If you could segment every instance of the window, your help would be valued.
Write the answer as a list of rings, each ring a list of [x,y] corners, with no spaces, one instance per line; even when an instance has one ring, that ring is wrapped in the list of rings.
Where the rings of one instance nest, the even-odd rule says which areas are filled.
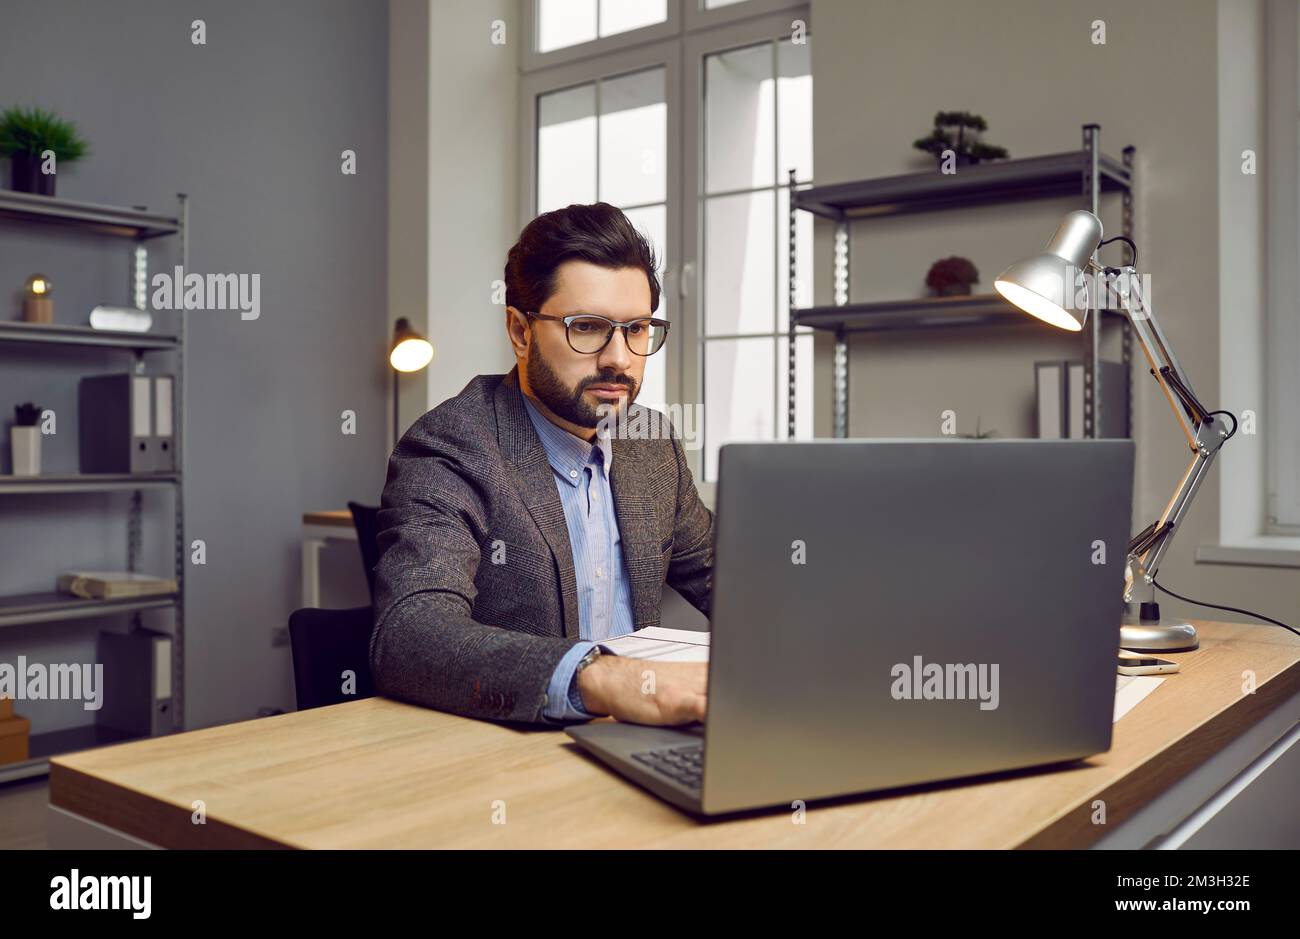
[[[536,52],[543,53],[638,29],[667,21],[668,0],[536,0]]]
[[[537,96],[536,179],[535,214],[577,203],[608,202],[620,208],[650,242],[662,264],[667,245],[667,110],[664,66],[605,78]],[[668,404],[666,366],[669,346],[647,359],[639,402],[661,409]],[[663,295],[656,315],[671,320],[670,297]]]
[[[728,440],[779,440],[786,435],[788,330],[789,170],[794,168],[798,187],[812,183],[812,78],[807,6],[791,0],[534,0],[528,3],[536,42],[523,56],[522,115],[527,146],[525,216],[574,203],[602,200],[621,207],[652,243],[664,266],[660,311],[673,324],[666,347],[649,360],[639,402],[659,409],[675,404],[703,406],[703,417],[690,423],[702,440],[688,443],[688,460],[699,481],[715,479],[717,450]],[[812,337],[798,336],[798,436],[812,435]],[[798,218],[799,280],[795,304],[811,305],[811,217]]]
[[[697,198],[703,223],[703,359],[705,415],[704,480],[715,481],[719,446],[732,440],[774,440],[786,437],[789,304],[788,255],[790,172],[798,184],[812,180],[811,79],[810,44],[786,38],[707,54],[703,60],[704,176]],[[796,436],[811,436],[812,331],[802,329],[796,339],[797,374],[804,389],[796,392]],[[810,273],[811,217],[804,213],[796,217],[799,270]],[[796,283],[796,305],[811,305],[810,276]]]
[[[1267,185],[1268,300],[1266,309],[1268,406],[1263,425],[1268,464],[1267,531],[1276,534],[1300,534],[1300,407],[1300,375],[1294,366],[1300,355],[1300,200],[1300,19],[1295,0],[1274,0],[1269,6],[1268,50],[1269,102],[1267,114],[1269,150]]]

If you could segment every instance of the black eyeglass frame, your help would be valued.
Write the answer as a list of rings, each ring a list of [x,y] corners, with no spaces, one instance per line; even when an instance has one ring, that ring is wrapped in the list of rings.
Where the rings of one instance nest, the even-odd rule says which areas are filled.
[[[624,323],[616,322],[598,314],[582,313],[559,316],[524,311],[524,316],[544,320],[561,322],[565,325],[566,341],[575,353],[580,354],[597,355],[607,347],[616,329],[624,329],[624,343],[632,354],[647,358],[659,351],[666,344],[667,334],[671,325],[669,321],[653,317],[646,317]],[[577,319],[594,319],[603,321],[610,327],[603,343],[598,349],[590,352],[579,350],[574,346],[569,330],[570,325]],[[628,340],[627,328],[643,324],[649,324],[656,327],[662,327],[664,331],[664,339],[656,349],[644,354],[636,351]]]

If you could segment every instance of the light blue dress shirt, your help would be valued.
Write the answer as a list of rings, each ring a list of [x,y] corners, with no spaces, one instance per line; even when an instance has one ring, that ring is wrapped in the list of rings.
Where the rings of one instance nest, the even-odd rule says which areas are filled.
[[[598,436],[595,444],[588,443],[548,421],[524,395],[525,408],[546,451],[563,507],[573,558],[579,610],[580,639],[559,662],[549,684],[543,716],[554,721],[588,720],[596,716],[583,709],[574,677],[577,664],[598,641],[624,635],[634,630],[630,583],[622,555],[621,542],[609,478],[613,455],[608,437]]]

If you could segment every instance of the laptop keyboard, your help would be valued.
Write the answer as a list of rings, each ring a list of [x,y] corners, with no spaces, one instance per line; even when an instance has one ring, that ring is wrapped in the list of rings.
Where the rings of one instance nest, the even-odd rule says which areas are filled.
[[[632,758],[644,764],[688,788],[697,790],[701,788],[703,768],[703,743],[645,751],[631,754]]]

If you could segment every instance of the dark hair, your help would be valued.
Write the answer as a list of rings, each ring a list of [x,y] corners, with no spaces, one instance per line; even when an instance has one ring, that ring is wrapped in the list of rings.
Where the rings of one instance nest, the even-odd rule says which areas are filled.
[[[652,247],[621,210],[607,203],[600,202],[589,205],[575,204],[537,216],[523,230],[517,243],[509,250],[505,267],[506,303],[522,312],[538,312],[555,291],[556,270],[566,261],[579,260],[609,269],[634,268],[644,271],[650,286],[652,313],[658,309],[661,288]]]

